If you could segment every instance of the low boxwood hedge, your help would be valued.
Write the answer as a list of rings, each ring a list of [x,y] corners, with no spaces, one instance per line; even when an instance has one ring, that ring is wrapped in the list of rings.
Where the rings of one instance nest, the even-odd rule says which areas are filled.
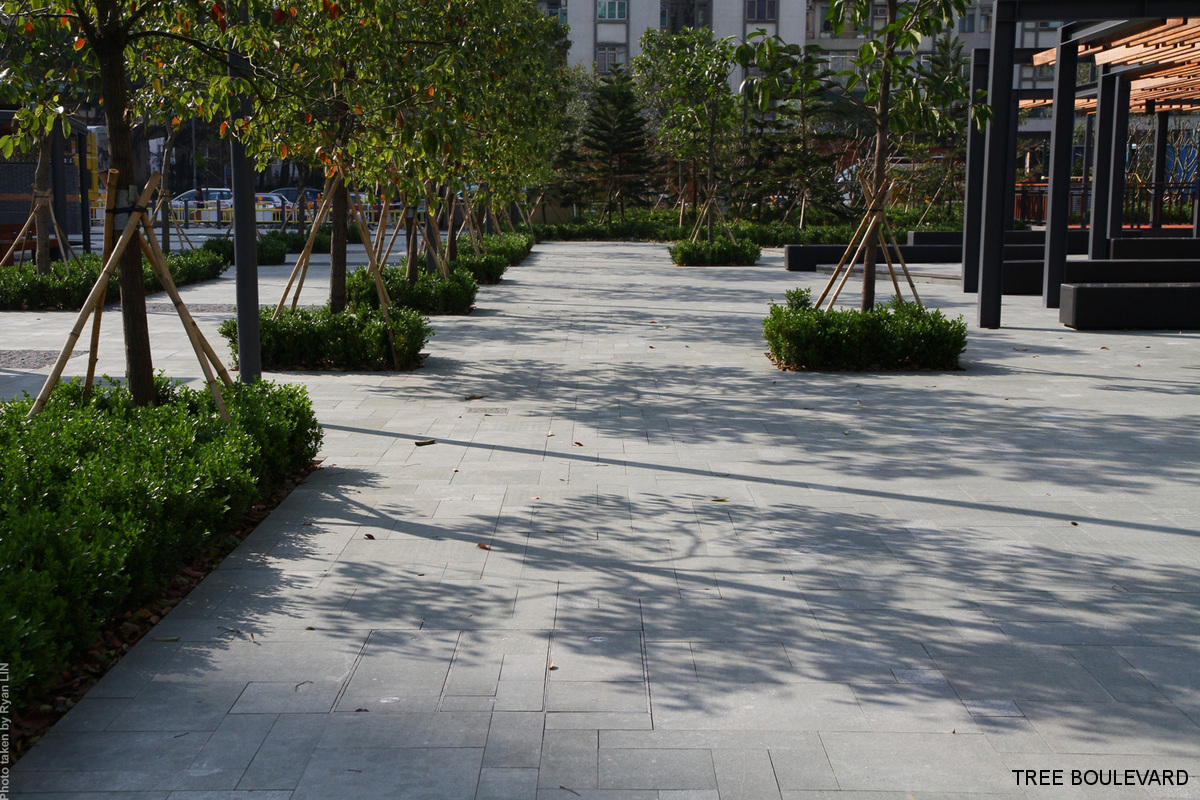
[[[256,245],[257,257],[257,263],[264,266],[285,264],[287,253],[291,251],[292,238],[298,234],[288,234],[278,231],[270,231],[257,239]],[[203,242],[202,249],[219,254],[231,265],[235,259],[235,244],[232,238],[214,237]],[[300,245],[301,249],[305,242],[301,241]]]
[[[76,310],[80,308],[98,279],[103,265],[99,254],[84,254],[67,262],[52,262],[49,274],[39,275],[32,263],[0,269],[0,310]],[[165,257],[176,286],[216,279],[230,266],[220,255],[201,249],[172,254]],[[143,259],[143,274],[147,292],[161,291],[162,287],[148,262]],[[116,302],[119,298],[118,282],[115,275],[109,283],[104,302]]]
[[[58,676],[70,657],[92,642],[107,620],[153,596],[180,567],[215,544],[252,504],[266,498],[290,475],[311,466],[323,436],[304,388],[267,383],[237,384],[224,390],[232,421],[222,421],[207,390],[191,389],[159,379],[156,405],[135,407],[124,386],[103,381],[86,399],[79,383],[59,385],[42,412],[26,421],[30,398],[0,403],[0,593],[5,609],[0,616],[0,649],[10,669],[14,707],[18,707]]]
[[[764,337],[769,345],[771,357],[781,368],[815,370],[940,370],[955,369],[967,343],[966,325],[961,316],[953,321],[938,311],[894,300],[865,313],[857,309],[818,310],[812,307],[810,290],[788,291],[786,306],[771,305],[768,317],[763,321]]]
[[[490,255],[496,255],[506,258],[510,266],[517,266],[530,253],[537,240],[533,233],[508,232],[510,233],[486,235],[482,237],[481,242],[484,252]]]
[[[452,272],[450,278],[445,278],[439,273],[421,273],[415,284],[408,284],[403,266],[383,266],[381,273],[393,307],[413,309],[427,315],[459,315],[468,313],[474,305],[479,286],[469,269],[459,269]],[[365,308],[377,309],[379,305],[378,292],[373,279],[366,268],[359,268],[348,275],[346,289],[347,303],[352,309]]]
[[[670,248],[670,255],[675,264],[683,266],[750,266],[755,264],[761,254],[761,248],[757,243],[746,241],[732,241],[728,239],[717,239],[710,243],[705,241],[692,242],[686,240],[678,242]]]
[[[426,319],[412,309],[394,308],[389,311],[397,364],[391,358],[386,324],[380,311],[361,307],[356,313],[333,313],[326,307],[318,309],[285,309],[277,319],[272,319],[273,309],[264,305],[260,310],[261,361],[263,369],[331,369],[372,370],[413,369],[420,365],[420,352],[433,332]],[[227,319],[218,330],[230,343],[235,361],[237,350],[237,319]]]
[[[461,255],[450,263],[452,270],[464,269],[470,272],[479,285],[493,285],[498,284],[509,265],[508,257],[500,254],[485,253],[479,256],[469,255]]]

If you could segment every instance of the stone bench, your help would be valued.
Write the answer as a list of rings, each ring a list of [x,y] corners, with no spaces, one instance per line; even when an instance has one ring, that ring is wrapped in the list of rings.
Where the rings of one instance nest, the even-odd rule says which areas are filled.
[[[1062,286],[1060,302],[1060,322],[1069,327],[1081,330],[1106,330],[1129,329],[1156,330],[1200,330],[1200,282],[1187,283],[1069,283]]]
[[[1179,237],[1181,238],[1119,238],[1111,241],[1111,256],[1113,260],[1128,259],[1200,259],[1200,239]]]

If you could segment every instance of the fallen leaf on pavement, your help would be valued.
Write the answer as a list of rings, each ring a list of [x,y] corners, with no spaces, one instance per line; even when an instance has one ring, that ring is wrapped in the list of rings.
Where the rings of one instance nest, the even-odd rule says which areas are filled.
[[[366,533],[365,535],[364,533],[364,538],[370,540],[374,540],[375,538],[372,534],[368,533]]]
[[[484,399],[487,396],[479,394],[472,394],[465,397],[464,399],[469,401],[472,400]]]
[[[431,445],[435,444],[435,439],[427,439],[425,440],[418,440],[414,442],[415,446],[419,447]]]
[[[492,547],[484,543],[478,543],[477,546],[480,549],[489,551],[492,550]]]

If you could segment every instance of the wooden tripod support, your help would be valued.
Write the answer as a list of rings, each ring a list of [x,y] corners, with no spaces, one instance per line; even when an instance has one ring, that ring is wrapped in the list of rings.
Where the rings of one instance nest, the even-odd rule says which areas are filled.
[[[36,216],[43,206],[47,207],[54,230],[65,260],[74,259],[76,255],[56,217],[53,206],[49,201],[51,195],[49,191],[35,194],[34,201],[29,216],[9,249],[0,260],[0,264],[5,264],[13,257],[18,247],[24,240],[29,230],[36,221]],[[22,250],[22,264],[24,259],[24,250]]]
[[[158,173],[152,175],[128,216],[121,236],[110,249],[117,174],[111,170],[109,178],[109,203],[105,224],[105,261],[100,275],[84,303],[69,334],[68,338],[29,413],[30,418],[43,409],[54,387],[60,379],[65,366],[89,316],[94,315],[87,383],[89,389],[93,378],[103,302],[109,281],[121,256],[135,239],[173,303],[200,364],[217,409],[223,419],[231,419],[221,391],[220,381],[229,387],[233,381],[191,316],[177,290],[156,237],[147,205],[161,177]]]
[[[315,211],[306,243],[298,258],[274,312],[272,318],[277,319],[281,313],[295,281],[299,278],[290,308],[295,309],[306,277],[314,241],[332,206],[333,193],[341,183],[342,177],[340,173],[331,178],[327,178],[319,207]]]
[[[903,304],[902,292],[895,271],[895,263],[898,262],[909,286],[915,302],[918,306],[922,304],[890,224],[885,216],[885,204],[891,187],[890,183],[884,186],[877,199],[872,193],[864,178],[860,177],[864,197],[868,207],[851,240],[820,295],[814,303],[814,308],[820,308],[836,283],[836,287],[828,302],[827,309],[832,309],[870,239],[874,238],[881,245],[897,299]]]

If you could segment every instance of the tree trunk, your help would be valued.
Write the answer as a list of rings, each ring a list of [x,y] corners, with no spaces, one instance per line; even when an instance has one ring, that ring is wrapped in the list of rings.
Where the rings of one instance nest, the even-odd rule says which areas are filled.
[[[311,168],[307,165],[296,164],[297,177],[297,190],[296,201],[297,205],[296,218],[297,230],[302,233],[307,229],[306,223],[307,201],[306,186]]]
[[[417,282],[419,275],[417,260],[418,255],[416,221],[417,208],[413,206],[405,206],[405,217],[406,270],[406,281],[409,285],[413,285]]]
[[[128,187],[137,181],[127,85],[126,39],[121,27],[124,15],[115,0],[97,0],[97,19],[104,21],[97,40],[92,43],[98,64],[109,140],[110,164],[118,173],[121,186]],[[155,398],[153,367],[148,330],[141,253],[138,247],[131,246],[126,248],[118,263],[118,270],[126,360],[126,375],[133,402],[138,405],[149,405]],[[136,196],[124,202],[136,202]]]
[[[338,185],[333,198],[331,211],[332,222],[330,274],[330,310],[335,313],[344,312],[346,303],[347,237],[349,206],[348,190],[343,180]]]
[[[884,205],[883,189],[885,185],[889,148],[889,127],[891,72],[889,65],[896,49],[895,34],[889,33],[884,40],[884,56],[881,69],[879,94],[876,106],[876,132],[872,182],[873,206]],[[860,309],[865,312],[875,308],[876,252],[880,239],[878,222],[872,222],[866,234],[862,298]],[[895,23],[897,15],[897,0],[887,0],[887,26]]]
[[[50,201],[48,198],[38,209],[35,216],[36,224],[36,273],[45,275],[49,273],[51,263],[49,242],[53,232]],[[44,134],[39,138],[38,159],[35,170],[34,191],[34,198],[46,196],[49,191],[50,176],[53,146],[52,137],[57,134]],[[59,248],[64,247],[61,242]]]

